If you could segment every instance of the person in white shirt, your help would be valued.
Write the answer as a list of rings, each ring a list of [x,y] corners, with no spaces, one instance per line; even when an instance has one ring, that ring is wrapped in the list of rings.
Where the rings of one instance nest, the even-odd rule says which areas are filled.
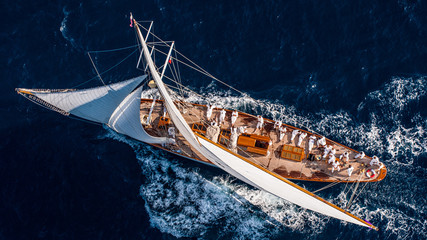
[[[334,154],[330,153],[329,156],[328,164],[331,164],[332,162],[332,164],[336,162],[336,160],[335,162],[336,158]]]
[[[207,113],[206,111],[207,120],[211,120],[209,119],[211,118],[214,106],[215,105],[212,105],[208,104],[207,107]]]
[[[279,130],[279,129],[282,125],[282,121],[278,120],[276,120],[274,125],[274,129]]]
[[[226,114],[226,112],[223,108],[220,113],[219,125],[220,124],[221,126],[224,122]]]
[[[259,129],[261,130],[263,128],[264,120],[262,116],[258,115],[257,118],[257,123],[256,130]]]
[[[373,156],[372,160],[370,162],[370,166],[371,166],[375,165],[380,166],[380,162],[378,157],[377,156]]]
[[[237,110],[234,110],[232,114],[231,120],[231,124],[233,127],[237,119],[238,115],[238,114]]]
[[[354,169],[354,168],[351,164],[350,166],[347,170],[349,178],[350,176],[351,178],[352,173]]]
[[[327,157],[328,153],[332,150],[332,146],[330,145],[326,146],[324,149],[324,153],[322,157],[324,159]]]
[[[320,147],[325,147],[326,145],[326,140],[324,136],[317,141],[317,145]]]
[[[340,160],[344,160],[343,161],[348,163],[349,159],[349,154],[347,151],[345,152],[344,153],[340,155]]]
[[[296,135],[300,133],[300,131],[295,129],[295,130],[292,131],[291,142],[293,142],[293,141],[296,136]]]
[[[311,152],[314,145],[314,143],[316,139],[317,138],[313,135],[312,134],[309,138],[309,152]]]
[[[365,157],[365,153],[362,151],[356,155],[355,158],[355,159],[359,159],[357,158],[363,159]]]
[[[281,126],[280,126],[279,130],[280,134],[279,136],[279,140],[282,141],[284,136],[285,136],[287,130],[285,126],[283,125]]]
[[[334,170],[340,171],[340,168],[339,163],[340,162],[336,161],[332,164],[332,172],[333,174]]]
[[[240,126],[239,129],[239,134],[247,133],[246,132],[246,128],[248,127],[244,126]]]
[[[303,132],[304,133],[300,134],[299,139],[297,145],[298,146],[300,146],[302,142],[305,138],[307,135],[307,133]]]

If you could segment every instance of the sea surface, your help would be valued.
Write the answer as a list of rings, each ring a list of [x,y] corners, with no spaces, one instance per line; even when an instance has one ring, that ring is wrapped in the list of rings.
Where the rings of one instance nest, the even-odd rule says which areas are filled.
[[[427,239],[427,2],[422,0],[358,1],[239,1],[95,0],[91,1],[63,0],[56,1],[4,0],[0,5],[0,239]],[[129,26],[129,14],[131,10],[137,20],[154,20],[154,33],[166,40],[174,40],[178,50],[221,80],[245,93],[234,93],[219,84],[203,81],[190,74],[182,76],[182,82],[224,106],[281,119],[286,123],[314,131],[370,155],[377,155],[388,167],[388,175],[383,181],[367,185],[349,210],[379,227],[379,232],[343,222],[303,209],[243,183],[219,170],[170,155],[119,135],[106,128],[62,116],[33,104],[14,92],[15,87],[36,88],[71,88],[87,81],[81,88],[100,85],[86,51],[120,48],[135,45],[135,33]],[[135,63],[138,56],[132,56],[114,69],[103,75],[104,82],[118,82],[136,76]],[[129,49],[113,53],[93,53],[92,58],[102,73],[131,53]],[[345,206],[349,186],[342,184],[319,192],[320,196],[340,206]],[[320,183],[296,182],[313,191],[325,185]]]

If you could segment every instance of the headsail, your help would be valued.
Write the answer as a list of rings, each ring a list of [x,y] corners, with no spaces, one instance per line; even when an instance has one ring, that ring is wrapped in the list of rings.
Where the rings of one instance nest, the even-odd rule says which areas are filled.
[[[134,90],[147,76],[145,75],[125,81],[104,86],[80,90],[71,89],[61,90],[45,90],[17,89],[18,93],[39,104],[66,115],[72,114],[81,118],[99,123],[106,124],[115,131],[141,141],[149,143],[160,144],[167,143],[174,140],[163,137],[154,137],[148,134],[141,125],[140,114],[140,98],[142,90],[141,86]]]
[[[137,32],[142,46],[142,50],[153,77],[158,87],[160,93],[165,101],[166,107],[173,122],[184,137],[196,150],[220,168],[241,180],[247,183],[271,193],[272,194],[305,208],[339,219],[367,227],[377,229],[375,226],[332,204],[310,192],[283,178],[263,168],[211,141],[205,138],[200,135],[196,136],[192,131],[170,97],[154,64],[149,53],[147,45],[138,26],[138,24],[134,19],[134,26]]]
[[[17,89],[17,92],[33,101],[65,115],[71,114],[82,118],[88,120],[100,123],[106,124],[115,110],[127,95],[139,85],[146,77],[145,75],[125,81],[103,86],[88,89],[78,90],[73,89],[59,90],[43,90],[21,89]]]
[[[155,137],[148,135],[142,126],[140,118],[140,109],[142,86],[140,86],[134,91],[126,97],[116,109],[110,118],[108,122],[108,126],[114,130],[120,133],[144,142],[156,144],[161,144],[166,143],[170,140],[164,137]]]

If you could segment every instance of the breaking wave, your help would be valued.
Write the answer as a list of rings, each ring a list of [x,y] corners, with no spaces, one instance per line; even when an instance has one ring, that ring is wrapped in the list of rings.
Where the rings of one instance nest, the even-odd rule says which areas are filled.
[[[427,190],[425,177],[427,173],[425,168],[419,164],[426,156],[427,148],[426,143],[427,135],[425,131],[427,122],[423,113],[407,110],[426,98],[426,78],[401,78],[395,77],[381,89],[370,93],[366,97],[359,105],[356,116],[344,111],[334,113],[322,111],[304,116],[298,113],[297,107],[284,105],[265,100],[255,100],[247,96],[234,96],[228,92],[219,92],[212,90],[204,94],[213,102],[220,102],[222,107],[233,108],[256,114],[260,114],[320,133],[359,150],[363,150],[370,155],[377,155],[385,162],[389,172],[385,180],[379,183],[369,184],[349,210],[380,227],[380,231],[366,235],[366,229],[350,224],[343,223],[298,207],[263,191],[255,189],[217,170],[217,176],[210,173],[212,168],[198,165],[172,156],[109,131],[107,137],[123,141],[133,147],[140,162],[145,181],[140,190],[140,195],[145,201],[145,206],[150,217],[151,225],[163,232],[177,237],[218,238],[222,237],[243,239],[278,238],[284,233],[308,236],[327,235],[328,231],[340,232],[343,237],[362,235],[366,238],[397,238],[401,239],[426,238],[426,199],[418,196],[426,195]],[[342,190],[350,188],[344,184],[324,191],[319,195],[334,203],[344,207],[348,198]],[[188,101],[205,103],[204,100],[195,95],[190,95]],[[304,183],[308,189],[315,187],[312,183]],[[143,93],[147,96],[151,94],[150,90]]]

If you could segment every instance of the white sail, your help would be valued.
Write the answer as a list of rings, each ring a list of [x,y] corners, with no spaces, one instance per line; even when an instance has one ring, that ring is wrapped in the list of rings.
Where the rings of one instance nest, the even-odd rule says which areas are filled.
[[[363,226],[372,228],[376,228],[370,224],[317,196],[278,175],[252,163],[247,160],[240,157],[228,150],[223,149],[219,146],[211,141],[199,136],[199,140],[203,147],[208,150],[217,157],[215,160],[220,162],[219,166],[226,171],[230,169],[239,173],[238,178],[244,181],[248,180],[253,183],[253,185],[270,193],[307,209],[321,213],[325,215]],[[239,175],[244,177],[243,179],[239,178]]]
[[[42,104],[56,111],[62,111],[66,114],[70,114],[92,121],[107,124],[111,115],[126,96],[142,82],[146,77],[145,75],[125,81],[104,86],[80,90],[42,90],[20,89],[16,89],[19,93],[28,95],[33,100]]]
[[[184,137],[196,150],[220,168],[243,181],[302,207],[339,219],[367,227],[377,229],[373,225],[332,204],[310,192],[287,180],[261,167],[254,164],[248,160],[222,148],[221,146],[201,136],[196,137],[183,117],[172,101],[153,62],[149,53],[148,48],[138,26],[137,22],[133,20],[141,43],[145,58],[161,95],[164,98],[166,107],[173,122]]]
[[[128,136],[141,141],[154,144],[162,144],[166,143],[171,140],[164,137],[155,137],[148,135],[142,126],[140,118],[140,112],[141,98],[142,86],[140,86],[125,98],[119,105],[111,116],[108,122],[108,126],[117,132]]]

